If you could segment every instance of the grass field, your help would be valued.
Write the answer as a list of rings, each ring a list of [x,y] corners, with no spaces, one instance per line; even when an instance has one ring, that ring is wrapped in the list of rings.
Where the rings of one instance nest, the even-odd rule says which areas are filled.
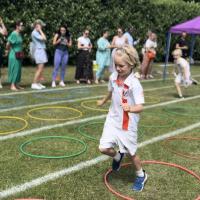
[[[67,86],[63,88],[58,87],[54,89],[50,89],[52,68],[48,67],[44,74],[45,84],[49,87],[42,91],[34,91],[30,89],[31,80],[34,72],[34,67],[23,68],[22,84],[26,89],[19,92],[10,92],[8,84],[4,83],[4,87],[0,92],[0,199],[13,200],[19,198],[39,198],[49,200],[113,200],[118,198],[107,189],[102,178],[109,168],[112,161],[98,152],[98,141],[102,132],[103,125],[109,104],[100,109],[96,107],[96,100],[105,94],[107,89],[106,84],[92,85],[81,84],[80,86],[75,85],[73,78],[74,74],[74,68],[70,66],[67,72]],[[143,161],[154,160],[177,164],[191,170],[200,177],[200,90],[199,86],[193,86],[183,90],[185,99],[178,99],[174,86],[170,67],[167,81],[163,82],[159,73],[162,69],[159,65],[155,65],[155,79],[151,81],[142,81],[146,103],[139,125],[138,141],[139,145],[138,154]],[[144,168],[150,176],[143,192],[139,193],[134,192],[130,189],[134,179],[134,170],[129,166],[121,169],[119,173],[111,173],[108,179],[110,184],[119,192],[131,199],[144,200],[196,200],[200,194],[200,180],[182,170],[164,165],[152,164],[144,164]],[[29,140],[33,141],[22,147],[24,151],[35,155],[52,156],[68,156],[79,153],[81,154],[73,157],[59,159],[37,158],[25,155],[19,150],[21,145]],[[200,82],[200,66],[193,66],[192,73]],[[63,136],[64,138],[49,137],[38,140],[33,139],[47,136]],[[4,67],[3,72],[3,79],[5,82],[7,72]],[[124,163],[129,162],[129,158],[124,158]],[[173,136],[177,138],[167,140],[166,139]],[[88,145],[85,152],[84,145]],[[21,130],[16,132],[13,130]]]

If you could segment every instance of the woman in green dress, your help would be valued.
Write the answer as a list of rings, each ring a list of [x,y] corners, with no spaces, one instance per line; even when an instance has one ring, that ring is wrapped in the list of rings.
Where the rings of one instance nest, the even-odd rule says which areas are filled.
[[[11,83],[10,89],[14,91],[18,91],[20,89],[24,89],[18,85],[21,79],[21,74],[22,58],[20,55],[19,58],[16,54],[16,53],[20,54],[21,51],[22,53],[22,42],[23,42],[21,34],[20,34],[23,29],[23,24],[21,21],[17,21],[15,24],[15,30],[9,35],[7,45],[6,44],[6,49],[9,50],[8,63],[8,79],[9,83]]]

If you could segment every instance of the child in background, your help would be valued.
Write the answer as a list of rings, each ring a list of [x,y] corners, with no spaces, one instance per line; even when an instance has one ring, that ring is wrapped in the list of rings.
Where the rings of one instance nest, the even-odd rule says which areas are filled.
[[[143,109],[144,100],[143,89],[138,79],[134,76],[133,69],[139,61],[138,53],[133,47],[128,45],[121,48],[117,48],[114,58],[115,67],[116,71],[112,73],[109,80],[108,89],[108,93],[106,97],[96,102],[100,106],[104,104],[108,100],[112,97],[112,101],[107,118],[104,127],[103,133],[100,142],[99,148],[102,153],[112,157],[113,158],[112,167],[113,170],[118,171],[120,168],[120,164],[125,153],[128,153],[131,157],[132,162],[136,170],[136,178],[133,185],[132,189],[135,191],[142,191],[145,183],[147,179],[147,175],[142,168],[141,163],[139,158],[136,154],[137,146],[137,128],[139,120],[139,114]],[[118,152],[113,148],[117,145],[119,148]]]
[[[174,73],[175,79],[175,84],[179,97],[180,98],[184,98],[182,94],[181,87],[182,86],[186,87],[186,88],[192,84],[193,84],[197,85],[198,83],[197,81],[191,78],[190,67],[190,66],[187,60],[183,58],[182,57],[182,51],[179,49],[175,49],[172,54],[174,58],[174,61],[176,65],[176,69],[175,69]],[[178,74],[175,72],[176,71],[178,71]]]

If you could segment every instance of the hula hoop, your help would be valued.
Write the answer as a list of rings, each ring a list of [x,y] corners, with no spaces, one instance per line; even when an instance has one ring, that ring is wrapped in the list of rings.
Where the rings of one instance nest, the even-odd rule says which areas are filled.
[[[24,98],[19,99],[19,96],[17,99],[16,96],[12,95],[14,96],[2,96],[1,99],[13,99],[14,102],[9,104],[4,104],[0,106],[0,109],[11,108],[19,106],[24,104],[25,101]]]
[[[141,127],[152,128],[162,128],[171,127],[175,124],[175,120],[173,119],[171,119],[167,116],[169,115],[163,114],[154,113],[152,114],[147,114],[154,117],[156,117],[154,116],[158,117],[163,120],[166,121],[167,118],[169,123],[170,124],[162,125],[144,125],[140,124],[139,126]]]
[[[183,157],[195,160],[200,160],[200,153],[199,156],[194,156],[194,154],[190,153],[185,153],[177,151],[176,151],[172,148],[170,148],[170,144],[169,146],[170,141],[177,140],[194,140],[192,141],[196,140],[195,141],[199,140],[200,142],[200,138],[192,137],[171,137],[167,139],[163,142],[163,143],[166,148],[171,152],[182,157]]]
[[[52,107],[46,106],[42,106],[44,107],[34,108],[32,109],[27,112],[28,117],[38,120],[51,121],[58,121],[71,120],[79,118],[84,114],[82,112],[76,109],[70,107],[64,106],[50,106]],[[48,118],[36,117],[31,114],[31,112],[39,110],[43,110],[44,109],[62,109],[71,110],[79,114],[78,116],[72,117],[62,118],[56,119]]]
[[[23,118],[12,116],[0,116],[0,119],[12,119],[22,121],[24,123],[23,127],[20,128],[15,130],[10,131],[0,132],[0,135],[5,135],[14,133],[24,130],[28,125],[28,124],[27,120],[23,119]]]
[[[162,109],[164,110],[170,114],[179,115],[187,116],[194,117],[200,117],[200,111],[199,114],[191,114],[182,112],[174,111],[170,111],[170,108],[173,109],[183,109],[183,111],[185,107],[186,109],[186,106],[173,106],[175,107],[166,107]],[[195,110],[198,108],[195,107],[187,106],[188,107],[187,108]]]
[[[200,182],[200,176],[198,175],[194,172],[186,168],[176,164],[172,163],[163,162],[161,161],[151,160],[149,161],[142,161],[142,164],[156,164],[168,166],[173,167],[188,173],[188,174],[193,176],[195,178]],[[109,191],[118,197],[119,197],[126,200],[135,200],[135,199],[128,196],[126,196],[122,194],[115,190],[115,188],[114,188],[109,184],[108,179],[109,175],[112,173],[112,169],[110,169],[105,173],[104,178],[104,182]],[[127,167],[133,164],[131,163],[126,163],[121,166],[123,167]],[[198,197],[195,199],[197,200],[200,198]]]
[[[90,140],[97,141],[99,141],[99,139],[88,134],[90,133],[83,131],[82,132],[82,127],[83,129],[86,125],[87,126],[98,124],[104,124],[104,122],[94,122],[90,123],[84,124],[78,127],[78,133]],[[138,129],[138,131],[142,136],[144,132],[142,131],[140,130],[142,129]]]
[[[87,145],[83,141],[76,138],[65,136],[43,136],[45,137],[41,137],[35,138],[31,140],[27,141],[24,143],[20,145],[20,150],[23,154],[33,158],[37,158],[54,159],[60,159],[74,157],[79,155],[83,153],[87,150]],[[41,140],[50,139],[48,138],[52,139],[56,138],[68,140],[75,141],[82,145],[83,147],[83,149],[77,152],[70,155],[56,156],[40,155],[29,153],[24,150],[24,149],[27,145],[31,144],[36,141]]]
[[[85,101],[81,102],[81,106],[84,108],[91,110],[96,111],[108,112],[108,109],[99,108],[95,108],[85,105],[85,103],[97,102],[95,101],[97,100],[87,100],[89,101]]]
[[[149,95],[145,96],[145,98],[149,99],[153,99],[153,101],[148,102],[148,101],[144,103],[147,104],[155,104],[160,103],[160,100],[162,99],[151,96],[147,96]]]
[[[100,124],[104,124],[104,122],[94,122],[90,123],[84,124],[78,127],[78,133],[87,138],[88,139],[95,141],[99,141],[99,139],[95,137],[91,136],[86,132],[82,131],[82,127],[83,128],[88,125],[90,126],[91,125]]]

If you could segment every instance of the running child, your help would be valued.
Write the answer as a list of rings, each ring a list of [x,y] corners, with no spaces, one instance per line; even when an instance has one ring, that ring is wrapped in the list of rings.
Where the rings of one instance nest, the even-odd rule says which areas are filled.
[[[197,85],[198,83],[197,81],[191,78],[190,67],[190,65],[186,59],[182,58],[182,51],[179,49],[175,49],[172,54],[174,58],[174,63],[175,61],[176,67],[174,72],[175,80],[175,84],[177,92],[178,92],[179,98],[184,98],[182,94],[181,87],[182,86],[184,86],[186,88],[192,84]],[[176,72],[177,70],[178,74]]]
[[[114,60],[116,71],[112,73],[109,80],[108,89],[108,93],[106,97],[96,102],[100,106],[104,104],[108,100],[111,98],[112,102],[105,122],[102,136],[100,140],[99,148],[101,153],[105,154],[113,158],[112,167],[113,170],[118,171],[120,168],[120,164],[123,158],[126,153],[130,155],[133,164],[136,170],[136,178],[133,184],[132,189],[135,191],[142,191],[145,183],[147,179],[147,175],[142,168],[140,158],[136,155],[137,145],[137,128],[139,120],[139,114],[143,109],[144,100],[143,89],[138,79],[134,75],[133,70],[138,62],[139,59],[137,51],[131,46],[125,46],[121,48],[117,48],[115,53]],[[117,152],[114,148],[118,145],[119,151]]]

